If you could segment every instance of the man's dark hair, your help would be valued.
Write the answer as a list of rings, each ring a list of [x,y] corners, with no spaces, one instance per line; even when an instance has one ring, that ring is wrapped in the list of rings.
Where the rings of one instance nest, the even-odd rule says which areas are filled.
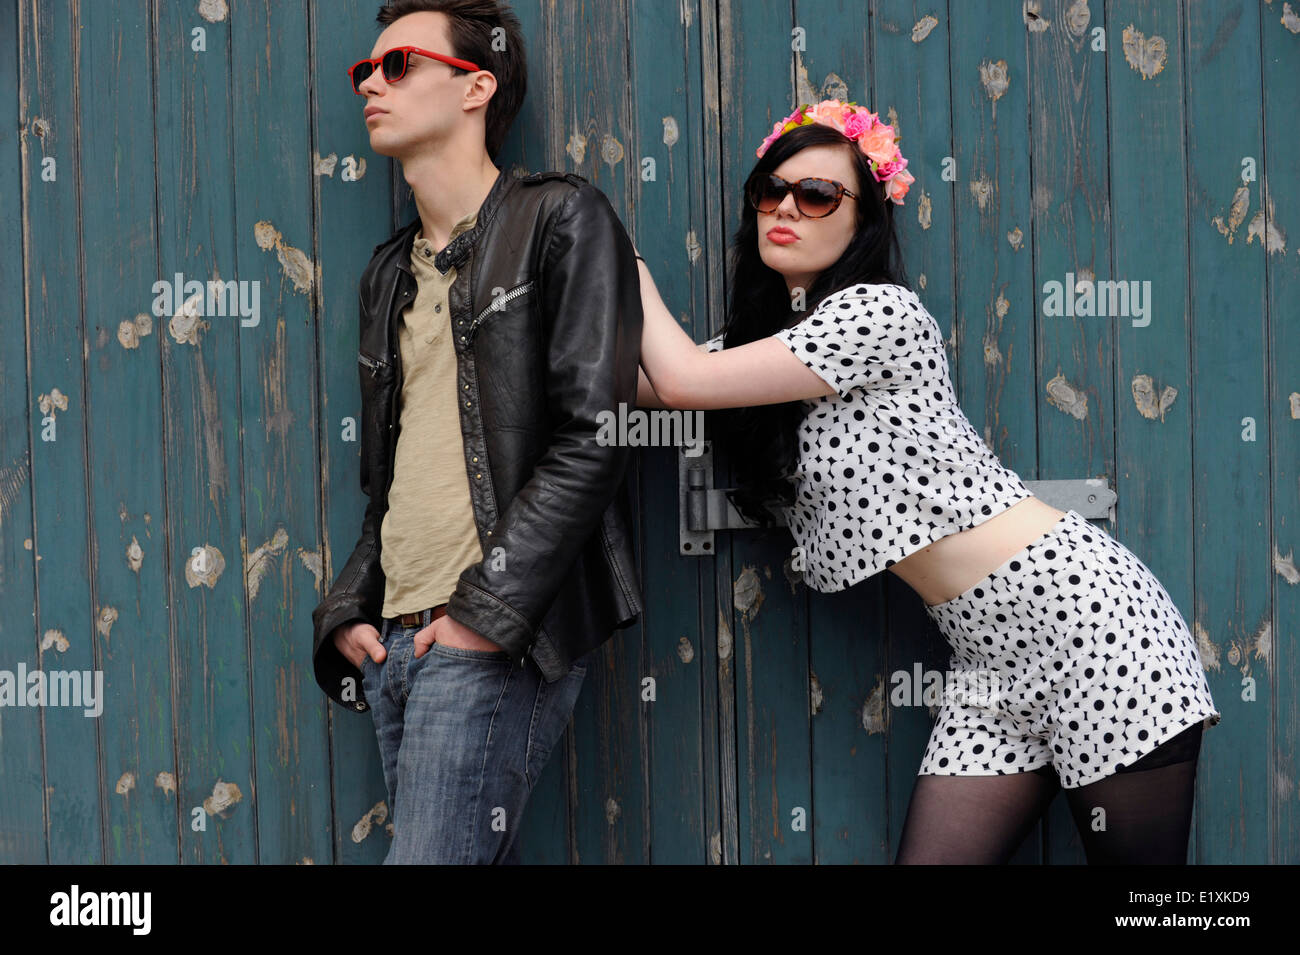
[[[485,146],[490,157],[495,160],[526,95],[527,69],[525,45],[519,20],[507,4],[498,0],[390,0],[380,8],[376,20],[385,27],[404,15],[420,12],[440,12],[448,18],[451,49],[435,51],[471,61],[494,75],[498,86],[488,103],[485,124]],[[493,49],[493,30],[499,26],[504,34],[504,49]],[[466,75],[468,71],[452,67],[456,75]]]

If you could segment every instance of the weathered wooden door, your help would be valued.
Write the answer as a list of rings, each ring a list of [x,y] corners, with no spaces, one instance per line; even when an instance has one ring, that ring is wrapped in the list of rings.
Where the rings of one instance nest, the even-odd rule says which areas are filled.
[[[0,359],[0,671],[102,674],[102,708],[0,707],[0,860],[11,862],[376,862],[387,850],[387,810],[370,720],[329,706],[311,678],[311,611],[356,539],[364,502],[357,483],[356,281],[374,246],[415,214],[399,170],[373,152],[344,71],[373,44],[377,0],[6,0],[0,4],[1,127],[17,132],[0,152],[4,332]],[[604,190],[625,220],[670,305],[699,341],[717,329],[728,290],[725,254],[756,145],[795,104],[833,96],[862,102],[897,126],[916,181],[904,205],[904,252],[911,282],[945,331],[963,408],[991,447],[1025,479],[1100,479],[1118,495],[1110,530],[1155,571],[1194,628],[1223,721],[1204,740],[1192,858],[1203,863],[1300,860],[1297,677],[1300,414],[1300,134],[1292,101],[1300,65],[1300,21],[1281,0],[1215,2],[700,0],[516,2],[529,44],[530,94],[500,161],[509,171],[574,170]],[[719,533],[714,553],[680,554],[676,452],[647,447],[637,463],[645,618],[604,647],[524,820],[526,862],[886,862],[892,859],[932,714],[893,690],[948,659],[916,595],[887,573],[829,597],[786,578],[792,542],[785,530]],[[1084,280],[1136,282],[1148,291],[1145,317],[1050,315],[1048,289]],[[1074,826],[1060,799],[1018,861],[1082,862]],[[196,315],[184,282],[234,282],[228,317]]]

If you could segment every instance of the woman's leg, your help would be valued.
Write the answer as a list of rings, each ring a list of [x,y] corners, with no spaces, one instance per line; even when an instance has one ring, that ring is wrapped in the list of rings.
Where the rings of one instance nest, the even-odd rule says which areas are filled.
[[[896,860],[897,864],[1004,864],[1019,847],[1059,790],[1059,782],[1051,765],[1033,771],[1003,775],[975,776],[919,775],[908,810]]]
[[[1164,743],[1137,762],[1097,782],[1065,791],[1070,808],[1083,843],[1089,864],[1185,864],[1192,813],[1202,726],[1199,722]]]

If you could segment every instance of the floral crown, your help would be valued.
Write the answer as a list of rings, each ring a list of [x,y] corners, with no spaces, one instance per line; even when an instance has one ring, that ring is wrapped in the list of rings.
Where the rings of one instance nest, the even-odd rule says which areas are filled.
[[[828,99],[813,105],[801,104],[793,113],[774,125],[772,132],[757,149],[757,156],[762,157],[772,142],[788,131],[803,126],[819,123],[836,129],[855,142],[866,158],[876,180],[884,184],[886,198],[901,206],[914,177],[905,170],[908,163],[897,146],[899,139],[892,126],[881,122],[876,114],[854,103]]]

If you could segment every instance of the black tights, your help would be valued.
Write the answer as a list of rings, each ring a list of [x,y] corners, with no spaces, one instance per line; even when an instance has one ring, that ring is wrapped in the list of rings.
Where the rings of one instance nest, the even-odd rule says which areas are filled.
[[[1132,765],[1094,783],[1065,791],[1089,864],[1185,864],[1202,727],[1199,722],[1163,744]],[[1031,772],[994,776],[918,776],[901,837],[896,863],[1004,864],[1019,847],[1059,791],[1059,781],[1051,765]]]

